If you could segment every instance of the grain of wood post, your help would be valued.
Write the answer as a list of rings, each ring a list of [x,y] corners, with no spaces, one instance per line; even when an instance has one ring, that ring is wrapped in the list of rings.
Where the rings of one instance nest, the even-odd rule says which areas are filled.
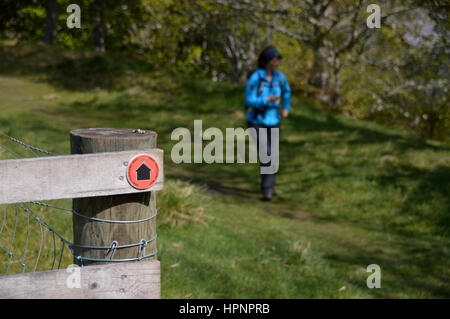
[[[156,217],[143,222],[123,224],[119,223],[108,223],[95,221],[73,214],[74,250],[74,255],[97,259],[110,259],[112,254],[105,256],[106,250],[100,249],[76,248],[77,245],[96,247],[108,247],[115,240],[119,246],[138,243],[143,239],[150,240],[156,236]],[[157,148],[157,134],[152,131],[140,131],[124,129],[95,128],[73,130],[70,134],[71,154],[81,154]],[[73,199],[73,210],[87,216],[110,220],[139,220],[148,218],[156,214],[156,192],[143,192],[121,195],[90,197]],[[139,245],[127,248],[115,249],[113,259],[133,259],[138,257],[139,251]],[[145,248],[146,255],[156,251],[156,240],[152,240]],[[83,260],[83,266],[99,263]],[[124,162],[124,176],[120,177],[126,180],[125,171],[128,163]],[[156,259],[156,255],[142,260],[142,262],[152,259]],[[75,258],[75,263],[80,265],[80,261]]]

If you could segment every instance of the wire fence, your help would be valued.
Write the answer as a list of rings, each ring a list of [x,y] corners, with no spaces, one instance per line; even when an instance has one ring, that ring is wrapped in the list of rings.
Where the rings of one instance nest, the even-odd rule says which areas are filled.
[[[1,218],[0,227],[0,276],[10,274],[65,268],[76,260],[82,266],[84,261],[95,262],[113,262],[136,261],[157,255],[156,248],[147,254],[146,249],[149,243],[155,241],[157,236],[147,239],[143,238],[138,243],[124,244],[120,245],[115,239],[107,246],[86,246],[73,244],[72,219],[73,215],[95,222],[120,224],[143,223],[155,218],[158,212],[144,219],[132,220],[113,220],[91,217],[63,206],[70,205],[70,200],[56,200],[45,203],[34,201],[4,205],[0,205]],[[48,156],[57,156],[58,154],[35,147],[1,132],[0,133],[0,160],[13,158],[20,159],[25,157],[20,155],[20,150],[26,149],[33,157]],[[114,259],[115,250],[138,246],[138,253],[135,258],[121,259]],[[99,249],[105,251],[104,258],[93,259],[75,253],[75,249]]]

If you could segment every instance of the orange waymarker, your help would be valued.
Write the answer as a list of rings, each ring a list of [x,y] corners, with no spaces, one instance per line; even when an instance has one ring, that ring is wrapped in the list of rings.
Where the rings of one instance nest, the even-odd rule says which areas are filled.
[[[136,155],[129,163],[127,169],[127,179],[130,185],[139,190],[150,188],[156,181],[158,177],[159,173],[159,169],[157,161],[153,157],[149,155]]]

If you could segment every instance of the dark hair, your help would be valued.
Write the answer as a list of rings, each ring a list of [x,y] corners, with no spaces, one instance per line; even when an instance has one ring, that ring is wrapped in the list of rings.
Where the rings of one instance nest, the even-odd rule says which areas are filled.
[[[260,54],[258,60],[258,68],[265,69],[267,65],[270,61],[271,60],[267,61],[266,56],[267,51],[271,50],[275,50],[277,52],[274,46],[272,45],[268,45],[270,46],[265,47]],[[283,57],[280,55],[277,56],[281,59]]]

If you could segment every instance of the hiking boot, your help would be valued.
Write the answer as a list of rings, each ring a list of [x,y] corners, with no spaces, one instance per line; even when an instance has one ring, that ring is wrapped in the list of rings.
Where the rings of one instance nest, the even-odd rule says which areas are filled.
[[[265,201],[270,201],[272,200],[273,192],[272,190],[265,190],[264,192],[263,190],[263,195],[262,200]]]

